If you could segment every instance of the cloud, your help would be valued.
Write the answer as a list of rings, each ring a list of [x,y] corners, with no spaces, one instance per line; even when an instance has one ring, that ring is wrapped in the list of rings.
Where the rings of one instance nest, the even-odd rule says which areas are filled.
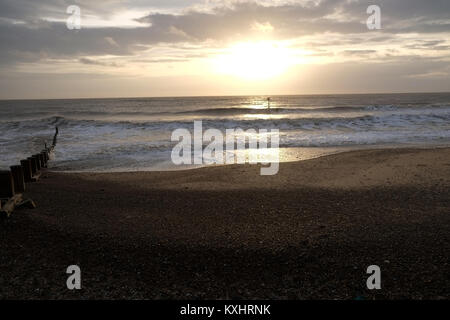
[[[119,67],[120,65],[114,62],[111,62],[96,60],[88,58],[80,58],[78,61],[83,64],[89,65],[93,65],[109,67]]]
[[[0,29],[0,39],[3,48],[1,54],[0,61],[11,63],[18,61],[30,61],[30,55],[36,54],[36,60],[43,56],[58,57],[106,55],[130,55],[161,43],[179,43],[183,42],[200,43],[207,41],[226,42],[264,39],[268,37],[273,40],[287,40],[305,36],[327,34],[361,34],[361,39],[370,37],[365,24],[367,17],[366,11],[369,1],[323,0],[313,5],[311,1],[292,2],[270,5],[249,1],[226,2],[207,11],[189,8],[181,14],[153,12],[135,20],[141,22],[150,23],[148,27],[132,28],[83,28],[79,31],[67,30],[64,22],[50,22],[43,19],[52,16],[56,18],[67,17],[65,7],[69,2],[61,0],[53,0],[41,2],[20,0],[5,0],[0,5],[0,18],[3,18]],[[415,33],[450,33],[450,0],[428,2],[412,0],[384,1],[379,0],[382,11],[383,30],[378,32],[380,41],[386,41],[396,34]],[[110,15],[127,5],[142,6],[142,2],[108,0],[101,5],[86,1],[77,1],[84,12],[100,15],[106,12],[106,7],[110,8]],[[172,6],[186,5],[187,1],[171,1]],[[8,19],[27,22],[17,24]],[[153,3],[161,6],[163,1]],[[444,45],[440,50],[446,50]]]
[[[272,32],[274,29],[274,27],[269,23],[268,22],[264,23],[260,23],[256,21],[251,26],[252,30],[260,31],[265,33],[266,32]]]
[[[368,55],[373,54],[377,52],[376,50],[345,50],[342,52],[346,55]]]
[[[450,50],[450,45],[446,45],[444,40],[417,40],[419,41],[414,41],[414,43],[405,45],[404,47],[408,49],[423,50]]]
[[[448,71],[450,51],[450,1],[446,0],[376,0],[381,9],[382,30],[368,30],[366,24],[368,6],[375,3],[368,0],[263,0],[259,1],[245,0],[238,1],[230,0],[152,0],[107,0],[100,2],[84,0],[1,0],[0,5],[0,67],[8,71],[26,70],[29,65],[50,65],[56,58],[60,63],[57,68],[63,68],[64,60],[73,67],[73,61],[85,66],[98,66],[98,70],[143,63],[149,63],[154,70],[161,63],[160,71],[167,64],[174,62],[184,63],[212,55],[237,42],[267,40],[283,42],[291,49],[303,49],[309,51],[308,55],[326,61],[341,62],[356,61],[364,65],[384,63],[402,65],[405,60],[409,66],[415,66],[411,59],[419,57],[424,69],[409,76],[422,75],[421,79],[428,79],[434,76],[442,78]],[[81,30],[68,30],[65,22],[67,5],[78,4],[82,11]],[[122,18],[117,18],[122,12],[128,12],[126,23],[120,24]],[[128,19],[137,22],[136,26],[128,27]],[[395,69],[400,75],[405,73],[405,69]],[[96,19],[107,23],[99,23],[94,27]],[[90,25],[82,25],[88,18]],[[117,20],[117,26],[112,26]]]

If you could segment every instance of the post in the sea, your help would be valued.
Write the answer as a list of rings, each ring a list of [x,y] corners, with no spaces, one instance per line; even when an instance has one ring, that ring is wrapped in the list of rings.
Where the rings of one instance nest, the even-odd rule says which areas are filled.
[[[267,104],[268,108],[267,106],[268,110],[270,110],[270,104],[271,98],[269,97],[267,97]]]

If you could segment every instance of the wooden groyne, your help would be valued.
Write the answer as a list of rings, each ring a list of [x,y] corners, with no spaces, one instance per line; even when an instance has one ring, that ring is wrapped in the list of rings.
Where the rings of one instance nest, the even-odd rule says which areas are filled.
[[[11,166],[9,170],[4,170],[0,171],[0,216],[5,217],[9,217],[16,207],[27,205],[34,208],[35,206],[34,202],[30,199],[23,199],[23,194],[26,189],[26,184],[34,182],[38,180],[42,170],[46,168],[50,159],[50,155],[53,151],[56,145],[58,133],[60,132],[56,126],[52,144],[49,148],[46,143],[43,150],[39,153],[32,155],[26,159],[20,160],[20,164]]]

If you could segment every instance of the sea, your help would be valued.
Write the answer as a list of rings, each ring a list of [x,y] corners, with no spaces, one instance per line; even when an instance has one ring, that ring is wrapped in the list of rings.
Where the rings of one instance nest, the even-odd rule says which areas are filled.
[[[51,145],[56,126],[60,129],[57,141],[49,166],[51,170],[64,171],[91,171],[95,172],[161,170],[171,170],[193,168],[203,165],[175,165],[171,159],[171,153],[176,141],[170,141],[174,130],[184,128],[192,132],[195,120],[202,120],[204,130],[214,128],[223,132],[227,129],[279,130],[280,161],[292,161],[309,159],[333,153],[370,148],[435,147],[450,147],[450,93],[415,93],[409,94],[316,95],[270,96],[270,110],[266,96],[181,97],[159,98],[70,99],[66,100],[0,100],[0,169],[7,169],[21,160],[42,150],[45,144]]]

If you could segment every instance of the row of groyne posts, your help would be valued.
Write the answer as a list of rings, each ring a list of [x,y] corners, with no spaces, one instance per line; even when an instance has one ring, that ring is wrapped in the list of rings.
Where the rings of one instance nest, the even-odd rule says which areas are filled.
[[[43,169],[47,167],[48,162],[50,159],[50,155],[53,151],[56,145],[58,132],[58,127],[56,127],[52,145],[48,148],[46,143],[45,148],[40,152],[20,161],[20,165],[14,165],[10,167],[10,170],[4,170],[0,171],[0,216],[5,217],[9,217],[16,207],[25,206],[33,208],[36,206],[31,199],[23,199],[23,194],[25,191],[27,182],[28,183],[36,182],[39,178]]]

